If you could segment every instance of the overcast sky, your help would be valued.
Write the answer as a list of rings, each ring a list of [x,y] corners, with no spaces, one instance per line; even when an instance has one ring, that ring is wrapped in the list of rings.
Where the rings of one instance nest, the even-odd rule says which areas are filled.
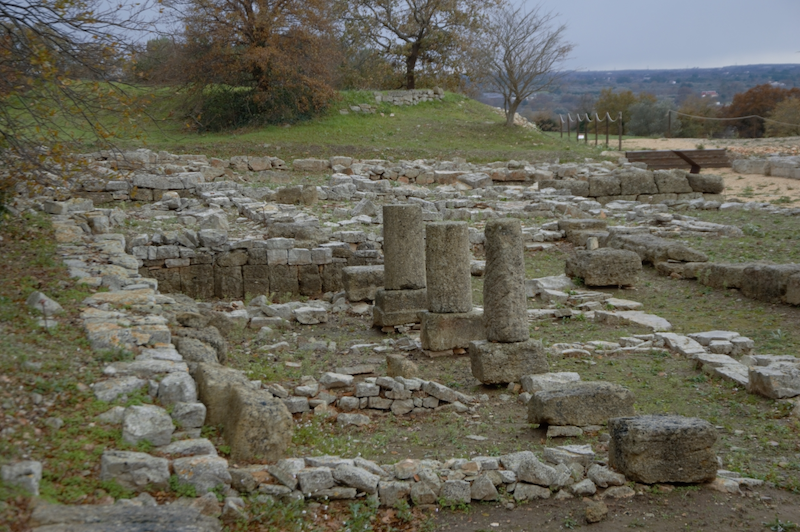
[[[569,69],[590,70],[635,69],[663,69],[758,64],[800,64],[800,0],[523,0],[528,7],[541,3],[544,9],[561,15],[557,20],[567,25],[566,38],[576,45],[571,58],[565,65]]]

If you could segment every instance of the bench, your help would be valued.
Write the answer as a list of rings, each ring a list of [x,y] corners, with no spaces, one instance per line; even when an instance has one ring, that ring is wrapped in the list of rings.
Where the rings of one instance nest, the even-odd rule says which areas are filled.
[[[626,157],[630,163],[639,162],[645,162],[649,170],[668,169],[684,169],[694,174],[699,173],[701,168],[716,168],[731,167],[731,163],[728,158],[726,149],[710,149],[706,150],[651,150],[626,152]]]

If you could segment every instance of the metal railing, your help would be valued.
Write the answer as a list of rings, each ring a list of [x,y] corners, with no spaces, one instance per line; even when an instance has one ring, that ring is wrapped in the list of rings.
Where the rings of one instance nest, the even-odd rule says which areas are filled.
[[[559,114],[560,124],[560,135],[562,139],[564,135],[565,122],[568,140],[571,138],[572,123],[575,122],[576,141],[580,141],[579,133],[581,124],[583,124],[584,138],[585,144],[588,144],[589,130],[589,124],[594,124],[595,146],[599,144],[598,137],[598,132],[600,123],[605,122],[605,144],[609,146],[610,126],[611,123],[618,123],[618,133],[619,150],[622,151],[622,113],[620,112],[616,120],[611,118],[608,111],[602,119],[598,114],[594,112],[594,118],[590,117],[589,113],[585,113],[582,118],[580,113],[577,113],[574,120],[569,112],[567,116],[566,122],[563,116]]]

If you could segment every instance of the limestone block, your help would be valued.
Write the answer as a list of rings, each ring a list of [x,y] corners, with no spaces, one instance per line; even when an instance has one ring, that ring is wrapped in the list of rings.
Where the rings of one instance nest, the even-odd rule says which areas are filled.
[[[723,176],[707,174],[688,174],[687,176],[689,184],[693,191],[702,193],[717,194],[721,194],[725,189]]]
[[[162,458],[157,458],[145,453],[111,450],[103,451],[101,461],[100,480],[105,481],[114,480],[125,488],[141,491],[151,487],[162,490],[167,488],[170,475],[169,460]]]
[[[634,415],[634,395],[624,387],[607,382],[597,381],[595,382],[576,382],[559,389],[534,393],[528,404],[528,421],[532,423],[567,426],[603,425],[609,418]]]
[[[605,248],[589,251],[579,251],[567,260],[565,270],[566,276],[582,278],[586,286],[630,286],[636,284],[638,276],[642,269],[641,259],[637,254],[631,251]]]
[[[373,310],[373,325],[377,327],[400,325],[420,322],[419,313],[427,310],[427,290],[423,288],[415,290],[399,290],[377,289],[375,296],[375,304]]]
[[[206,405],[207,410],[206,423],[213,426],[224,425],[228,415],[228,404],[233,388],[244,386],[250,387],[249,381],[243,372],[222,366],[203,363],[198,363],[193,375],[197,384],[198,396],[201,402]]]
[[[39,487],[42,477],[42,463],[37,461],[23,461],[0,466],[0,478],[4,484],[20,488],[29,494],[35,496],[39,496]]]
[[[676,169],[671,170],[658,170],[654,171],[654,178],[660,194],[673,193],[680,194],[694,192],[687,178],[687,171]]]
[[[426,225],[426,266],[428,310],[435,313],[469,313],[472,309],[472,301],[470,263],[469,231],[466,222],[437,222]]]
[[[589,197],[613,196],[620,195],[621,187],[620,177],[609,175],[598,175],[589,177]]]
[[[164,409],[154,405],[141,405],[127,407],[123,415],[123,430],[122,435],[125,442],[135,445],[141,441],[146,441],[155,446],[161,446],[170,443],[172,434],[175,428],[170,417]]]
[[[231,484],[232,479],[228,469],[228,461],[218,456],[206,455],[200,455],[175,459],[171,464],[179,481],[194,486],[199,495],[209,492],[220,486],[225,487]]]
[[[742,281],[741,292],[746,297],[763,301],[774,302],[779,302],[785,297],[788,287],[790,278],[800,272],[800,264],[755,264],[745,267]]]
[[[530,339],[522,342],[504,343],[497,343],[486,341],[472,341],[469,346],[469,354],[473,376],[484,384],[518,383],[525,375],[546,373],[549,369],[545,352],[540,340]]]
[[[579,373],[569,372],[558,372],[556,373],[547,373],[527,375],[523,376],[519,381],[524,391],[532,394],[541,391],[548,391],[558,389],[567,386],[571,383],[581,381]]]
[[[299,293],[299,284],[297,267],[284,264],[270,265],[269,274],[269,283],[271,292],[281,295],[286,294],[290,294],[294,295]]]
[[[293,160],[292,165],[293,169],[297,171],[319,173],[324,172],[329,168],[330,162],[325,160],[319,159],[308,158],[306,159],[297,159]]]
[[[349,301],[374,301],[377,290],[383,286],[384,282],[384,266],[349,266],[342,269],[342,282]]]
[[[471,341],[485,340],[485,334],[483,322],[483,314],[480,310],[463,313],[439,314],[431,312],[420,312],[421,324],[421,333],[420,338],[423,349],[434,351],[442,351],[457,348],[468,348]]]
[[[659,191],[654,179],[653,172],[646,170],[634,168],[630,168],[615,172],[619,178],[621,183],[620,190],[620,195],[640,195],[657,194]]]
[[[280,399],[274,398],[268,391],[254,389],[249,385],[234,385],[230,391],[230,396],[223,434],[226,441],[231,448],[231,459],[237,461],[248,461],[258,458],[273,462],[281,458],[291,442],[293,427],[292,417],[285,405]]]
[[[774,399],[793,397],[800,395],[800,370],[795,364],[789,363],[779,363],[768,366],[757,366],[749,368],[748,377],[747,391],[751,393],[756,393]]]
[[[698,483],[713,480],[716,476],[718,462],[712,447],[717,439],[716,429],[709,422],[696,418],[690,418],[679,416],[656,416],[621,417],[609,420],[609,430],[611,438],[609,446],[609,465],[625,475],[628,479],[647,484],[671,482],[688,483]]]
[[[228,267],[221,267],[215,266],[213,270],[214,272],[214,293],[216,297],[227,300],[240,299],[244,297],[244,287],[241,267],[236,266]]]

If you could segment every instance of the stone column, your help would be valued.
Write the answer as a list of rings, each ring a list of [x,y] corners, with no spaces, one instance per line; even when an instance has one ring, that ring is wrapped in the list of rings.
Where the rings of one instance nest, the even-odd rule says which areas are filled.
[[[465,222],[439,222],[426,224],[426,267],[428,312],[422,314],[421,342],[423,349],[431,351],[446,351],[452,349],[462,349],[468,347],[470,341],[485,338],[482,313],[473,310],[468,226]]]
[[[527,315],[526,295],[524,283],[525,271],[522,233],[520,221],[516,219],[498,219],[488,221],[485,228],[486,265],[483,291],[484,317],[487,340],[491,342],[520,342],[529,339],[529,329]]]
[[[385,290],[411,290],[422,289],[426,287],[425,242],[425,225],[422,218],[422,208],[416,204],[395,204],[383,206],[383,240],[385,284]]]
[[[523,242],[520,220],[515,219],[495,219],[487,222],[485,229],[486,262],[484,288],[484,322],[487,340],[472,341],[468,347],[473,376],[485,384],[520,382],[524,375],[548,372],[548,365],[541,341],[530,339],[527,315]]]
[[[415,204],[397,204],[383,206],[384,287],[376,292],[373,313],[373,325],[379,327],[391,327],[420,322],[419,314],[427,308],[427,300],[425,262],[425,226],[422,219],[422,211],[420,206]]]
[[[426,245],[426,271],[428,282],[428,310],[433,313],[463,313],[472,311],[471,275],[468,228],[466,222],[437,222],[427,224]]]

